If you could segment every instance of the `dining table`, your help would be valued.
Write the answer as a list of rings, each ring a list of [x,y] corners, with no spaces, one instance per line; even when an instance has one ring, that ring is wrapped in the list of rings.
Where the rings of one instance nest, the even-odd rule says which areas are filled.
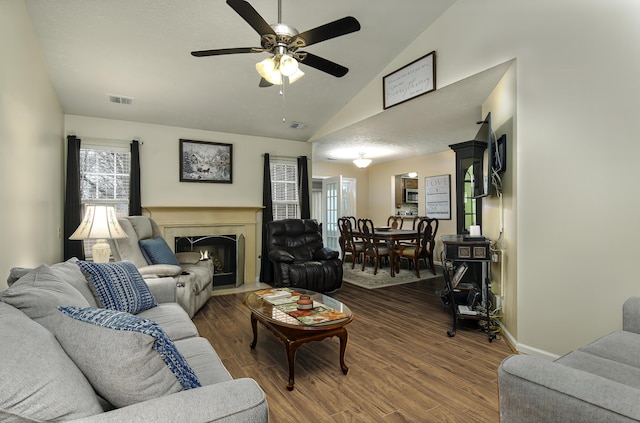
[[[390,276],[395,278],[395,265],[394,267],[396,253],[395,252],[399,242],[402,241],[408,241],[415,240],[418,236],[417,231],[412,229],[377,228],[375,228],[374,239],[384,241],[387,245],[389,249],[390,261]],[[362,236],[359,232],[354,234],[354,236]]]

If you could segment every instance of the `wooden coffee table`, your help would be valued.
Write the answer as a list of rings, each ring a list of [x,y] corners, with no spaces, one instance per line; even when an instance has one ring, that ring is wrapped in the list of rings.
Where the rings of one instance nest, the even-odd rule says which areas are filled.
[[[251,323],[254,337],[250,349],[255,349],[257,341],[257,322],[259,322],[281,340],[284,344],[288,359],[289,377],[287,388],[290,392],[294,387],[294,368],[296,351],[301,345],[314,341],[319,341],[336,335],[340,340],[340,366],[343,374],[347,374],[349,369],[345,364],[344,359],[348,338],[345,326],[354,320],[354,315],[347,306],[331,297],[311,291],[302,289],[295,289],[298,293],[310,295],[315,302],[319,302],[347,315],[347,319],[318,325],[305,325],[295,318],[287,314],[260,297],[254,292],[246,298],[245,303],[251,311]]]

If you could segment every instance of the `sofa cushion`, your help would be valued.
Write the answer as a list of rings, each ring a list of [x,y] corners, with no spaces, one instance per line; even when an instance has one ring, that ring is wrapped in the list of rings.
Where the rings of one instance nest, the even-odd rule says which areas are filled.
[[[149,309],[137,314],[138,317],[145,318],[150,320],[156,322],[173,341],[186,338],[195,337],[199,335],[196,327],[185,310],[178,303],[161,303],[156,307]]]
[[[138,239],[148,239],[158,235],[154,235],[154,229],[152,221],[149,217],[143,216],[129,216],[125,218],[131,222],[131,223],[136,233]]]
[[[9,304],[0,303],[0,372],[2,379],[0,386],[0,421],[21,421],[19,420],[50,421],[69,420],[99,414],[102,410],[93,389],[85,377],[57,342],[52,333]]]
[[[557,362],[566,366],[581,370],[640,390],[640,354],[640,335],[630,332],[620,331],[609,334],[558,359]]]
[[[151,239],[140,239],[139,242],[140,247],[143,254],[148,263],[153,264],[168,264],[178,266],[180,266],[180,263],[162,236]]]
[[[133,263],[126,261],[114,263],[94,263],[83,261],[78,261],[78,265],[95,290],[96,294],[104,308],[136,314],[142,311],[157,306],[156,301],[142,277]]]
[[[202,385],[209,385],[232,380],[232,377],[211,345],[205,338],[196,337],[179,340],[175,342],[176,347],[184,357],[197,376]]]
[[[97,392],[104,398],[117,407],[122,407],[142,401],[201,386],[197,377],[175,345],[155,322],[120,311],[96,308],[59,307],[63,315],[54,333],[67,353],[88,378]]]
[[[70,306],[87,307],[91,305],[83,295],[63,278],[62,273],[51,267],[43,264],[27,273],[5,290],[0,293],[0,300],[15,307],[23,312],[32,319],[50,330],[55,323],[50,316],[57,315],[57,306]]]
[[[52,273],[71,285],[78,290],[89,303],[92,307],[98,305],[86,279],[77,265],[78,259],[74,257],[64,262],[58,263],[48,266],[48,268]],[[34,270],[33,268],[27,268],[15,267],[10,270],[10,274],[7,280],[8,286],[12,286],[16,281]]]
[[[112,249],[113,254],[116,261],[131,261],[138,267],[142,267],[149,264],[144,257],[140,249],[138,242],[138,236],[130,220],[126,217],[118,218],[118,222],[127,235],[127,238],[113,239],[109,239],[109,243]]]
[[[7,279],[7,284],[9,287],[13,285],[13,283],[17,281],[19,279],[24,276],[32,270],[34,270],[32,268],[14,267],[10,269],[10,273]]]

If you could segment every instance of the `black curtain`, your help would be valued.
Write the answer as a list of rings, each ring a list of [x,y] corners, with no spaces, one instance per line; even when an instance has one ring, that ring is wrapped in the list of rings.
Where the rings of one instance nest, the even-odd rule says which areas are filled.
[[[131,164],[130,175],[129,198],[129,216],[142,216],[141,198],[140,175],[139,143],[136,139],[131,142]]]
[[[309,184],[308,173],[308,163],[307,156],[301,156],[297,158],[298,177],[299,187],[299,200],[301,209],[300,211],[302,219],[311,219],[310,206]]]
[[[83,260],[85,259],[83,241],[79,240],[70,240],[68,239],[78,227],[82,219],[82,210],[80,184],[80,152],[81,140],[75,136],[71,135],[67,137],[67,158],[66,181],[65,195],[64,218],[64,259],[65,261],[73,257]]]
[[[269,154],[264,154],[263,188],[263,217],[262,240],[262,244],[260,260],[261,261],[260,278],[261,282],[269,283],[273,281],[273,266],[268,257],[269,251],[268,251],[266,223],[273,220],[273,209],[271,184],[270,163]]]

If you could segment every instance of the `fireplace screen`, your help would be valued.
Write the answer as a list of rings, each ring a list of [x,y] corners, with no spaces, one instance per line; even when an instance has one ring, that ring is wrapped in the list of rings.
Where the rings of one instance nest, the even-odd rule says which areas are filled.
[[[226,285],[231,285],[240,286],[244,281],[244,246],[243,244],[244,238],[241,234],[239,238],[234,235],[206,235],[202,236],[197,236],[175,237],[175,252],[199,252],[201,256],[201,260],[211,260],[214,268],[213,283],[214,287]]]

